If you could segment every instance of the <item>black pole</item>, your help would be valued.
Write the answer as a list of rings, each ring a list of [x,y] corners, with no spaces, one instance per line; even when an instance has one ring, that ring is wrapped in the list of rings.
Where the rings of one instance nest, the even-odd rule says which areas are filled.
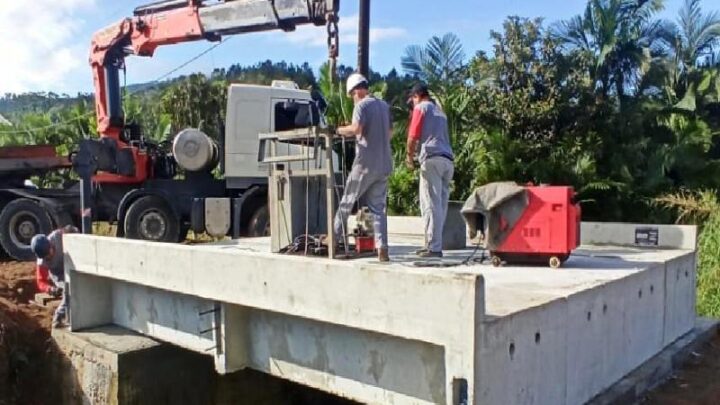
[[[78,152],[73,156],[72,160],[73,168],[80,178],[80,210],[82,233],[87,234],[92,234],[93,200],[93,195],[92,178],[95,172],[96,166],[96,161],[94,157],[97,156],[96,150],[99,145],[98,141],[88,139],[84,139],[79,145]]]
[[[370,25],[370,0],[359,0],[359,25],[358,58],[358,69],[361,74],[368,77],[369,73],[369,47]]]
[[[82,234],[92,234],[92,183],[91,176],[86,174],[86,175],[81,176],[80,184],[81,198],[81,216]]]

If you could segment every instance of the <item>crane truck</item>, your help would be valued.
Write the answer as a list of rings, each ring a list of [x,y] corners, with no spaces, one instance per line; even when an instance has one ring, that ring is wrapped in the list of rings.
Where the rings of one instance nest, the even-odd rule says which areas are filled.
[[[31,236],[68,224],[80,225],[88,233],[93,221],[117,222],[117,236],[155,241],[176,242],[184,239],[190,229],[218,234],[223,230],[234,237],[263,235],[269,231],[269,214],[267,206],[267,170],[258,161],[258,134],[312,125],[312,110],[322,104],[321,97],[287,82],[277,82],[270,86],[231,84],[228,89],[227,113],[221,139],[215,142],[197,129],[186,129],[177,134],[172,144],[154,142],[147,138],[138,124],[126,121],[123,113],[120,74],[125,67],[125,58],[130,55],[152,57],[157,47],[193,41],[221,41],[223,36],[274,30],[291,31],[298,25],[309,24],[328,27],[330,60],[333,68],[337,54],[337,28],[339,0],[166,0],[135,8],[133,15],[97,32],[92,39],[89,59],[93,74],[99,139],[83,139],[69,162],[46,148],[13,150],[10,159],[26,159],[41,151],[44,162],[38,167],[24,167],[25,176],[72,165],[81,181],[63,188],[51,190],[13,183],[5,188],[0,184],[0,246],[12,257],[19,260],[32,260],[29,244]],[[219,164],[223,178],[214,178],[212,171]],[[0,152],[0,178],[4,157]]]
[[[227,126],[221,152],[199,131],[184,131],[173,141],[173,153],[146,139],[138,125],[126,123],[123,113],[120,74],[126,55],[151,57],[159,46],[202,40],[219,41],[225,35],[275,30],[291,31],[301,24],[328,25],[328,32],[337,33],[338,0],[228,0],[224,1],[168,0],[136,8],[133,16],[96,33],[92,41],[90,61],[94,75],[95,97],[99,139],[83,139],[72,163],[81,179],[82,222],[83,232],[89,232],[93,218],[113,217],[118,223],[119,236],[158,241],[175,242],[182,238],[192,222],[193,203],[200,207],[195,212],[206,213],[205,200],[221,204],[231,200],[236,207],[231,210],[225,205],[225,210],[235,214],[236,232],[259,233],[267,229],[268,216],[265,186],[267,181],[257,166],[258,133],[269,129],[283,112],[275,108],[277,95],[284,99],[303,96],[294,89],[270,89],[242,92],[230,87]],[[215,180],[210,171],[220,155],[224,157],[225,176],[223,180]],[[176,177],[177,163],[186,171],[182,180]],[[239,103],[236,93],[249,95]]]

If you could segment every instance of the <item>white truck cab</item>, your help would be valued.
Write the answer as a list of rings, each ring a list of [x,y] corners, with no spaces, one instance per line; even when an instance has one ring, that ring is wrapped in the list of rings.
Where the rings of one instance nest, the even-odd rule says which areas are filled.
[[[300,89],[294,82],[278,81],[269,86],[240,84],[229,85],[224,140],[220,154],[224,156],[223,172],[224,176],[223,195],[212,194],[194,197],[191,219],[192,229],[197,232],[206,231],[215,237],[230,231],[232,224],[238,224],[243,234],[254,236],[268,234],[270,218],[267,206],[270,165],[259,160],[260,135],[309,127],[310,121],[317,122],[320,116],[310,91]],[[193,162],[199,151],[209,150],[209,147],[196,147],[201,144],[210,142],[208,137],[187,133],[174,152],[177,161]],[[296,155],[303,152],[301,145],[282,144],[275,151],[277,155]],[[310,162],[289,162],[287,167],[292,171],[307,168]],[[204,167],[212,154],[208,152],[197,166]],[[338,155],[333,153],[334,170],[339,171]],[[317,114],[317,119],[310,120],[311,114]],[[322,162],[318,162],[318,168],[322,167]]]
[[[287,102],[292,101],[300,103],[308,103],[312,101],[311,94],[308,90],[300,90],[294,82],[275,81],[271,86],[236,84],[229,85],[225,131],[225,180],[230,188],[243,188],[252,183],[267,183],[268,170],[267,166],[258,162],[259,134],[292,129],[303,127],[306,123],[296,123],[295,119],[298,113],[286,111],[285,106]]]

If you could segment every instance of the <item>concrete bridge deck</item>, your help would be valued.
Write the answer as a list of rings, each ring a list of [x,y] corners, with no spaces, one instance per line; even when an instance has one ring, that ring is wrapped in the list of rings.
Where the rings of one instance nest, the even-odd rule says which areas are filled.
[[[374,403],[584,404],[694,327],[695,317],[695,229],[690,227],[660,226],[658,248],[633,247],[636,226],[615,224],[583,224],[583,245],[560,270],[531,267],[492,268],[484,263],[443,268],[418,266],[412,252],[421,244],[411,220],[391,221],[392,263],[385,265],[370,259],[343,261],[271,254],[267,238],[197,246],[152,244],[121,239],[68,235],[65,243],[66,264],[71,282],[71,327],[73,331],[112,323],[194,351],[214,356],[217,370],[223,374],[248,367],[360,401]],[[444,263],[457,264],[472,252],[467,250],[447,254]]]

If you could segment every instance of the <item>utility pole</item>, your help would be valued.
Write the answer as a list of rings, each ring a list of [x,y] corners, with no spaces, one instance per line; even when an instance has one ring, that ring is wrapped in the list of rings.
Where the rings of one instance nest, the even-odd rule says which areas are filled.
[[[370,31],[370,0],[359,0],[359,22],[358,55],[358,71],[363,75],[369,79],[369,53]]]

